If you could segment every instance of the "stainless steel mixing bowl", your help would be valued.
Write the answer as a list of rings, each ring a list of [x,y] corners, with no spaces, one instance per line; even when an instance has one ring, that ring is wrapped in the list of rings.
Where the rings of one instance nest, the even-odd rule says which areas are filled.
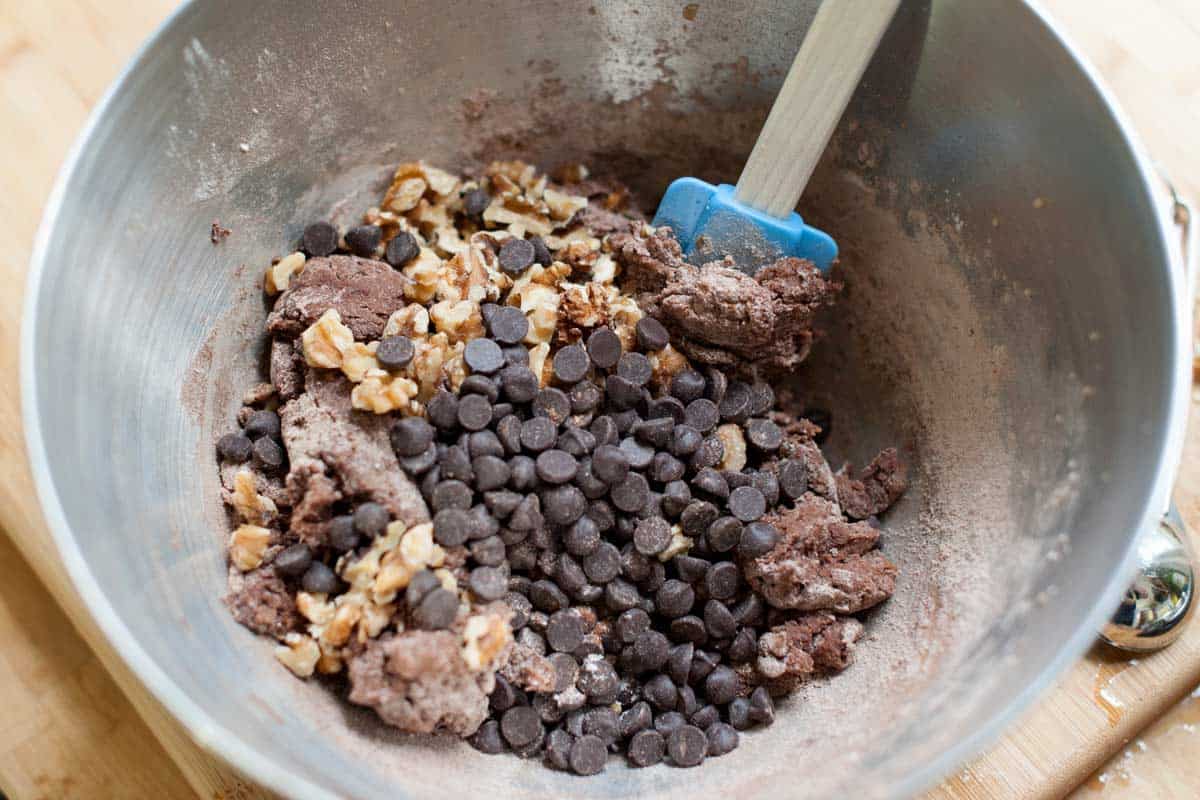
[[[483,757],[457,741],[399,737],[317,685],[297,682],[271,659],[270,645],[235,625],[223,607],[223,527],[211,443],[228,425],[262,358],[260,277],[271,256],[288,250],[306,220],[331,214],[348,221],[377,196],[386,165],[417,156],[445,165],[516,153],[549,166],[572,157],[613,168],[651,198],[675,175],[733,179],[813,13],[814,2],[523,2],[426,4],[373,0],[351,4],[211,1],[186,4],[145,47],[94,114],[54,190],[33,258],[22,348],[26,430],[38,489],[65,563],[100,626],[146,685],[201,741],[251,777],[294,797],[549,796],[902,796],[923,787],[987,741],[1083,650],[1124,587],[1134,533],[1162,511],[1181,440],[1189,324],[1184,279],[1169,261],[1168,227],[1154,203],[1146,160],[1106,95],[1038,11],[1012,0],[906,2],[801,206],[804,216],[835,234],[843,246],[847,297],[797,382],[835,412],[832,452],[858,460],[897,442],[913,464],[914,487],[888,518],[883,547],[903,568],[897,596],[867,618],[870,634],[847,673],[805,686],[771,729],[745,735],[740,749],[697,770],[609,768],[604,777],[581,780],[512,758]],[[207,238],[214,219],[234,232],[217,246]]]

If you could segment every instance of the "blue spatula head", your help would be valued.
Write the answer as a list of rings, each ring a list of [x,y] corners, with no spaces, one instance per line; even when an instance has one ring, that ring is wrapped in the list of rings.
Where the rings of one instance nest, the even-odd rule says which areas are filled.
[[[738,202],[734,196],[734,187],[727,184],[715,186],[690,176],[672,181],[663,198],[653,221],[654,226],[671,226],[690,263],[702,264],[730,255],[739,268],[751,274],[761,267],[786,255],[810,260],[823,272],[828,272],[837,255],[837,245],[829,235],[804,223],[800,215],[794,212],[781,220]]]

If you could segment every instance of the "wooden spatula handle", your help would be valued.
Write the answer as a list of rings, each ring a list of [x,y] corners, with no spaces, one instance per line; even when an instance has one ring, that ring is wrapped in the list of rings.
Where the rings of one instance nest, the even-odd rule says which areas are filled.
[[[823,0],[798,52],[736,186],[737,200],[781,219],[793,211],[850,98],[901,0]]]

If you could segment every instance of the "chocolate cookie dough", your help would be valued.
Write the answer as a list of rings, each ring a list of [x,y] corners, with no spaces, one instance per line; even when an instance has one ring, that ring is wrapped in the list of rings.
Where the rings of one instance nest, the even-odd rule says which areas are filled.
[[[227,604],[238,623],[277,642],[275,658],[301,680],[321,676],[329,687],[405,732],[461,736],[483,753],[509,752],[582,775],[603,773],[610,753],[622,754],[632,766],[694,767],[736,749],[742,732],[774,722],[774,697],[850,665],[865,624],[854,616],[888,599],[898,570],[879,550],[879,519],[907,488],[904,464],[896,450],[885,450],[862,471],[831,469],[817,443],[821,428],[783,408],[766,376],[794,369],[809,352],[815,316],[841,288],[804,261],[783,258],[749,277],[729,264],[687,265],[669,228],[651,229],[624,187],[573,165],[552,181],[527,164],[494,161],[476,175],[458,176],[416,161],[400,165],[382,201],[349,230],[310,220],[296,250],[268,266],[264,288],[275,304],[266,321],[270,381],[248,390],[234,430],[215,443],[223,497],[231,518]]]

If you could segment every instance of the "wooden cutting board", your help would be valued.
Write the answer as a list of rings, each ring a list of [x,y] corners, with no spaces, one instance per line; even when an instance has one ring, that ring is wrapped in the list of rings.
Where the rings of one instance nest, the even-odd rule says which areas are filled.
[[[0,525],[11,539],[0,538],[0,701],[6,723],[0,726],[0,790],[15,798],[163,797],[244,798],[269,797],[199,750],[122,665],[91,622],[63,572],[36,503],[25,460],[18,394],[17,345],[24,274],[35,229],[55,172],[92,105],[135,48],[172,7],[170,0],[129,0],[118,4],[89,0],[0,0],[0,181],[0,208],[10,244],[0,252],[0,415],[8,423],[0,429]],[[1171,650],[1133,662],[1096,650],[1083,659],[1037,707],[991,750],[927,795],[938,800],[1062,797],[1073,790],[1116,797],[1194,797],[1200,794],[1200,770],[1178,739],[1199,727],[1197,700],[1185,701],[1146,734],[1141,732],[1200,683],[1200,628],[1197,624]],[[1060,19],[1114,87],[1154,154],[1182,191],[1200,197],[1200,153],[1186,132],[1200,130],[1200,7],[1194,0],[1144,0],[1133,14],[1123,0],[1046,0],[1045,5]],[[1194,414],[1177,495],[1185,518],[1200,530],[1200,414]]]

